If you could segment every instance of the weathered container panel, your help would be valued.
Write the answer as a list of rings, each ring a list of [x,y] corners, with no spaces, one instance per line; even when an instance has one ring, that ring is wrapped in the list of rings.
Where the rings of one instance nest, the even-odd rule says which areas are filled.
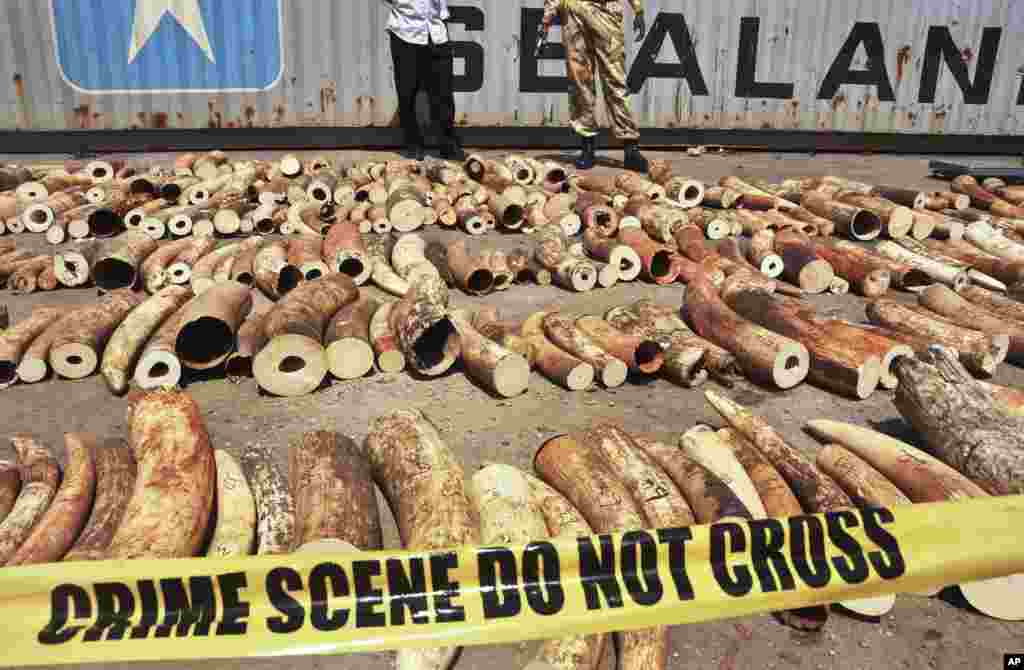
[[[989,135],[1018,135],[1024,120],[1024,2],[1013,0],[659,0],[647,3],[650,32],[640,45],[628,38],[632,104],[645,128],[768,129],[829,132]],[[384,2],[374,0],[7,0],[0,4],[0,104],[0,129],[43,130],[160,128],[340,126],[392,126],[396,108]],[[566,126],[568,117],[565,70],[559,47],[551,47],[539,61],[531,54],[541,1],[494,0],[480,3],[452,4],[451,34],[456,52],[458,121],[465,126]]]

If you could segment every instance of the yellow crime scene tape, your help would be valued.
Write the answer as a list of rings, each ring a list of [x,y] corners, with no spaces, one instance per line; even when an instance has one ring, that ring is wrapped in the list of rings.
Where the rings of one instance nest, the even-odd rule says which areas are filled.
[[[470,547],[428,552],[376,552],[321,555],[308,554],[220,559],[145,560],[66,563],[0,569],[0,633],[2,666],[348,653],[419,647],[482,645],[707,621],[970,582],[1024,572],[1024,495],[748,521],[723,521],[715,524],[536,542],[523,546]]]

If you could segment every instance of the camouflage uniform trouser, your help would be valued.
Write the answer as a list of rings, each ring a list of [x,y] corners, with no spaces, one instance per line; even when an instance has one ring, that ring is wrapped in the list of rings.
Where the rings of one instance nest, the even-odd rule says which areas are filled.
[[[634,140],[639,138],[638,128],[629,106],[626,82],[623,4],[618,0],[574,0],[564,4],[562,15],[562,38],[566,51],[567,72],[572,83],[570,90],[571,125],[578,135],[591,137],[597,134],[597,124],[595,116],[596,96],[595,70],[600,71],[606,106],[614,135],[621,140]]]

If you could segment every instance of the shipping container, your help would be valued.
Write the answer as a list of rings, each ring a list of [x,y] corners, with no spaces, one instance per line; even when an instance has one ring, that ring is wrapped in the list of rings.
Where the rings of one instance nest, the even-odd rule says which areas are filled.
[[[396,101],[386,27],[388,10],[383,0],[3,0],[0,6],[0,84],[0,133],[5,151],[214,146],[345,146],[395,143]],[[648,35],[639,43],[632,39],[632,17],[626,2],[627,50],[631,104],[644,129],[644,143],[664,145],[703,143],[799,148],[1024,153],[1024,1],[1012,0],[660,0],[647,3]],[[558,29],[539,60],[533,53],[536,29],[542,14],[542,0],[451,3],[450,33],[456,57],[457,118],[469,143],[556,145],[575,142],[568,125],[568,85]]]

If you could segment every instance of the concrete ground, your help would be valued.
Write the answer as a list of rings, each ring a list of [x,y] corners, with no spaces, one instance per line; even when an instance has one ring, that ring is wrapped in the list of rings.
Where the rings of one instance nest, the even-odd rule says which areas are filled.
[[[237,453],[247,442],[257,440],[274,447],[283,460],[289,443],[304,431],[317,428],[337,429],[361,441],[372,419],[390,410],[420,408],[436,423],[470,475],[484,462],[503,462],[529,470],[534,452],[547,438],[582,426],[595,418],[616,420],[628,430],[657,432],[669,440],[702,421],[717,427],[723,424],[697,390],[686,390],[662,380],[578,393],[565,392],[535,373],[527,393],[511,400],[495,400],[457,370],[439,379],[417,380],[406,374],[375,374],[356,381],[332,383],[313,395],[292,400],[263,396],[251,380],[236,386],[216,376],[188,382],[187,389],[201,405],[215,446]],[[672,628],[669,669],[786,668],[860,670],[875,668],[933,668],[983,670],[1001,667],[1003,652],[1024,651],[1024,626],[988,619],[951,598],[899,597],[895,610],[875,624],[835,613],[822,633],[795,633],[767,615]],[[99,375],[80,381],[52,380],[5,390],[0,398],[0,425],[9,431],[35,431],[57,450],[65,431],[88,431],[110,437],[124,435],[125,400],[110,396]],[[936,188],[944,184],[927,178],[927,157],[887,157],[852,155],[797,155],[725,153],[692,158],[681,154],[662,154],[674,162],[676,173],[712,181],[729,174],[757,176],[768,179],[828,173],[876,183]],[[801,431],[806,420],[828,418],[869,426],[912,441],[887,391],[860,402],[845,400],[808,384],[784,393],[742,383],[723,392],[765,416],[796,446],[811,455],[819,446]],[[682,287],[655,287],[638,282],[584,294],[572,294],[555,287],[518,286],[500,295],[471,299],[454,290],[451,299],[455,306],[496,304],[506,318],[521,318],[547,304],[558,303],[565,309],[600,314],[610,307],[647,296],[667,305],[679,305]],[[217,661],[217,669],[276,670],[334,668],[382,669],[393,667],[390,653],[339,657],[293,657],[264,660]],[[537,643],[467,648],[457,666],[460,670],[522,669],[532,659]],[[70,306],[94,301],[95,288],[16,297],[0,294],[15,322],[39,304]],[[814,298],[824,312],[862,320],[864,299],[850,296]],[[1024,369],[1005,364],[993,381],[1024,387]],[[205,670],[209,663],[177,662],[137,664],[147,669]],[[399,547],[392,518],[381,498],[386,547]],[[512,249],[519,242],[517,236],[492,235],[494,245]],[[46,247],[40,236],[22,235],[19,244]],[[341,159],[352,161],[371,155],[344,151]],[[430,238],[461,234],[431,229]],[[602,668],[614,668],[613,658],[607,653]],[[1019,159],[1007,158],[1004,164],[1019,165]],[[168,155],[145,157],[165,161]],[[722,390],[712,381],[706,387]]]

